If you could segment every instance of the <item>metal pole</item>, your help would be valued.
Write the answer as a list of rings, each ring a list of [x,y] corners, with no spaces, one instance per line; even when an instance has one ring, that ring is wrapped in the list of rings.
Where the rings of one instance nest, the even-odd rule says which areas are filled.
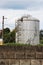
[[[4,15],[2,18],[2,38],[3,40],[4,29]],[[3,41],[3,42],[4,42],[5,41]]]

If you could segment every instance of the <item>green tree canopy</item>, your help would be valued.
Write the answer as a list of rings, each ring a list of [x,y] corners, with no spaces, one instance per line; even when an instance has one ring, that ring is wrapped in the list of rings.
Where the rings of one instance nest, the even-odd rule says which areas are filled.
[[[11,29],[3,29],[5,30],[4,33],[4,43],[10,43],[15,42],[15,29],[12,31],[9,30]]]
[[[43,38],[43,30],[40,30],[40,40],[42,40]]]
[[[10,29],[9,28],[5,28],[3,32],[5,33],[3,34],[6,34],[10,32]]]

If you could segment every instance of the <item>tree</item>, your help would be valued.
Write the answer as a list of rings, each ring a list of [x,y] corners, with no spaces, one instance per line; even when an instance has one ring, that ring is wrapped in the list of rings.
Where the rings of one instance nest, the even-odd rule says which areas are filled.
[[[3,37],[4,43],[8,43],[8,42],[10,38],[10,34],[8,33],[10,33],[10,29],[9,28],[5,28],[3,31]]]
[[[10,33],[10,29],[6,29],[8,30],[4,29],[5,31],[4,32],[4,43],[13,43],[14,42],[15,44],[15,36],[16,32],[15,34],[15,29],[11,32]]]
[[[15,29],[11,32],[10,36],[11,42],[15,42],[15,36],[16,34]]]
[[[9,28],[5,28],[3,32],[5,33],[3,34],[6,34],[10,32],[10,29]]]
[[[43,40],[43,30],[40,30],[40,40]]]
[[[10,40],[10,33],[6,34],[4,36],[4,43],[8,43]]]
[[[40,43],[42,43],[43,45],[43,30],[40,30]]]

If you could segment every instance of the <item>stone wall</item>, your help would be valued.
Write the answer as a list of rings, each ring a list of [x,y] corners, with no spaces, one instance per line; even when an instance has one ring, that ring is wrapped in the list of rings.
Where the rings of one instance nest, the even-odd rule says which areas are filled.
[[[0,46],[0,65],[43,65],[43,47],[41,46]]]

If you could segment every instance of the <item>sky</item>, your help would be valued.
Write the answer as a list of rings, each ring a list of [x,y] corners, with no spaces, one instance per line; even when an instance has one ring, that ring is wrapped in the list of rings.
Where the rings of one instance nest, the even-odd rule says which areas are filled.
[[[40,20],[40,29],[43,29],[43,0],[0,0],[0,29],[2,29],[2,16],[6,16],[4,17],[8,19],[5,19],[4,24],[5,29],[7,27],[9,27],[11,30],[15,28],[15,20],[16,20],[22,16],[25,15],[31,15],[36,18]]]

